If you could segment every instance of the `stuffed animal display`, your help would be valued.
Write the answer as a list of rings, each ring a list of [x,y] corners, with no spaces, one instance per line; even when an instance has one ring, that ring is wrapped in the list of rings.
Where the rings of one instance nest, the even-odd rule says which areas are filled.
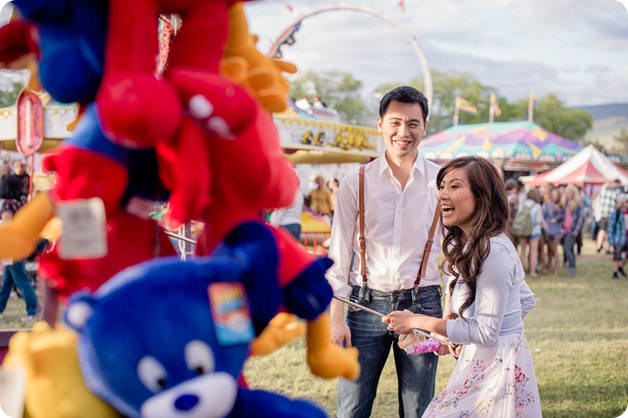
[[[82,116],[71,137],[44,159],[43,167],[57,176],[51,192],[38,195],[20,210],[10,223],[0,225],[0,256],[19,259],[29,254],[50,220],[65,207],[95,200],[103,206],[106,244],[103,256],[67,256],[63,240],[41,259],[41,274],[67,304],[64,320],[73,330],[40,328],[34,335],[17,337],[10,350],[28,372],[27,410],[36,418],[50,408],[51,416],[101,416],[158,417],[320,417],[326,414],[312,403],[238,385],[244,363],[250,354],[267,354],[300,334],[303,328],[294,317],[306,320],[307,362],[313,374],[325,378],[358,376],[357,350],[332,344],[327,309],[333,293],[324,275],[332,260],[311,256],[286,232],[263,223],[261,211],[290,205],[298,186],[297,175],[283,154],[270,112],[284,110],[289,87],[282,73],[297,71],[293,65],[264,57],[256,48],[256,38],[249,33],[242,3],[232,0],[38,0],[16,0],[25,20],[0,33],[0,62],[15,60],[27,52],[37,53],[42,84],[56,100],[80,102]],[[174,257],[175,251],[161,227],[147,216],[152,203],[168,201],[166,223],[172,227],[198,219],[206,225],[197,245],[197,258],[183,262]],[[175,36],[163,75],[156,72],[159,14],[180,15],[183,24]],[[39,367],[40,359],[58,359],[55,366]],[[52,399],[69,403],[62,407],[47,406]],[[68,376],[61,376],[60,365],[67,365]],[[71,225],[67,221],[63,230],[67,238]],[[12,45],[5,36],[17,34]]]
[[[326,414],[308,401],[294,400],[272,393],[238,387],[237,381],[254,336],[253,309],[260,309],[250,305],[243,281],[256,279],[270,271],[265,265],[272,261],[253,256],[255,263],[248,263],[243,260],[219,257],[182,262],[175,257],[147,262],[121,272],[92,295],[79,293],[71,297],[65,317],[69,325],[79,332],[79,358],[86,382],[93,392],[128,417],[322,417]],[[264,267],[260,272],[254,267]]]

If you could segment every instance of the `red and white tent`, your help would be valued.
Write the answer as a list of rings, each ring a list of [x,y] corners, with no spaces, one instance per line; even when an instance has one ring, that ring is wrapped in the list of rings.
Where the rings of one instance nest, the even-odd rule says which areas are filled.
[[[602,184],[608,181],[618,179],[624,184],[628,184],[628,172],[612,162],[592,145],[589,145],[559,166],[546,172],[537,175],[523,176],[520,178],[524,184],[531,186],[540,186],[546,184],[552,184],[557,185],[565,183],[570,184]]]

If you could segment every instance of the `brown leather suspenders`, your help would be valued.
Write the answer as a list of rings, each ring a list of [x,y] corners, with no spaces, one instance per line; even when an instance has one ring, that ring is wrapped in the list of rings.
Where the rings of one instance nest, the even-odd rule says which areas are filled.
[[[362,280],[362,287],[367,287],[366,262],[365,228],[364,213],[365,204],[364,201],[364,178],[365,167],[363,164],[359,170],[359,245],[361,262],[360,273]],[[417,291],[420,281],[425,275],[427,267],[427,261],[431,252],[435,232],[440,216],[440,209],[437,203],[432,222],[429,232],[429,236],[425,246],[419,270],[414,285]]]
[[[367,287],[366,264],[366,256],[365,233],[365,224],[364,211],[365,207],[364,198],[364,177],[365,166],[361,165],[359,172],[359,243],[361,263],[360,273],[362,278],[362,287]]]

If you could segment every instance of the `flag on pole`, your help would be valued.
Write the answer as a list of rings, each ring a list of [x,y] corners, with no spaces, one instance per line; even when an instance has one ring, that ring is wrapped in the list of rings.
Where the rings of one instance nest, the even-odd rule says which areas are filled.
[[[534,91],[531,91],[528,107],[528,121],[532,121],[533,119],[533,114],[534,108],[536,104],[536,95]]]
[[[456,99],[456,107],[461,111],[473,114],[477,114],[478,112],[477,108],[474,106],[468,101],[461,97],[457,96]]]
[[[499,117],[502,113],[502,112],[500,108],[496,96],[495,92],[491,93],[490,102],[491,111],[494,115]]]

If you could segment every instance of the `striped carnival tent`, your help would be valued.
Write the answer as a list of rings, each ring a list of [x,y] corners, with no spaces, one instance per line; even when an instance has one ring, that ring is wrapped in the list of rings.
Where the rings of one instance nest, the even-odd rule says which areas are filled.
[[[559,166],[546,172],[536,175],[519,177],[523,183],[530,186],[540,186],[546,184],[590,184],[595,185],[618,179],[624,184],[628,184],[628,171],[627,171],[616,165],[592,145],[588,146]]]

